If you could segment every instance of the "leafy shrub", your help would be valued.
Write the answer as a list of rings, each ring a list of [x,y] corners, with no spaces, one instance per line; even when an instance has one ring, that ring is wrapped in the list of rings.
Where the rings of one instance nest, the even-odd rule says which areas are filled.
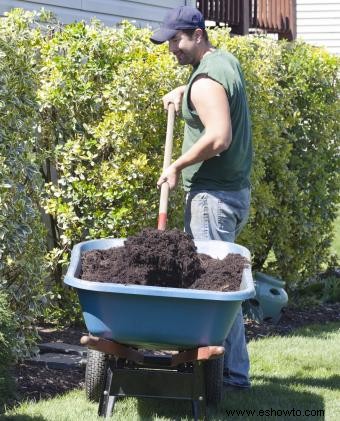
[[[245,73],[252,116],[255,155],[252,179],[253,199],[250,220],[239,241],[249,247],[253,254],[254,268],[260,270],[265,264],[269,270],[287,281],[303,279],[317,273],[324,262],[329,260],[329,249],[333,235],[332,223],[335,219],[339,197],[339,96],[339,59],[323,50],[301,42],[277,42],[264,38],[226,37],[222,30],[213,33],[216,44],[232,52],[239,58]]]
[[[323,301],[331,303],[340,302],[340,280],[339,276],[333,276],[331,277],[330,277],[324,281],[324,288]]]
[[[13,68],[11,76],[30,100],[22,102],[22,97],[13,95],[21,106],[14,109],[15,121],[21,121],[20,130],[13,133],[14,120],[6,113],[0,114],[3,125],[13,139],[8,145],[26,148],[24,154],[15,155],[14,165],[25,168],[27,161],[32,162],[27,199],[33,209],[27,213],[20,211],[16,221],[28,214],[32,232],[26,231],[25,240],[36,238],[27,249],[31,251],[24,260],[36,265],[42,254],[42,229],[36,206],[41,191],[38,165],[46,179],[42,205],[52,219],[53,246],[48,254],[52,284],[62,278],[62,269],[68,262],[70,249],[74,243],[87,239],[111,236],[122,237],[135,233],[148,226],[156,226],[159,193],[155,187],[162,165],[166,123],[161,98],[166,92],[186,81],[189,69],[178,66],[165,45],[155,46],[149,42],[149,29],[138,29],[126,22],[118,29],[104,27],[98,21],[88,25],[78,23],[44,30],[27,30],[33,16],[17,11],[11,13],[2,31],[11,34],[14,51],[25,62],[20,65],[7,61],[2,68]],[[339,154],[338,81],[339,59],[323,51],[300,42],[293,43],[279,42],[262,37],[230,37],[225,28],[209,32],[213,44],[234,53],[239,59],[244,70],[252,116],[255,154],[252,178],[253,198],[249,223],[238,240],[252,251],[255,270],[267,270],[287,281],[305,278],[316,272],[329,258],[329,247],[332,236],[331,225],[335,218],[339,187]],[[183,227],[183,192],[179,189],[170,196],[169,227]],[[7,179],[18,177],[7,168],[1,181],[1,200],[14,204],[14,189],[9,189]],[[184,124],[177,118],[174,141],[175,145],[174,156],[178,155]],[[31,269],[30,274],[42,279],[38,269]],[[57,285],[52,294],[57,298],[62,286]],[[28,186],[19,179],[20,186],[28,191]],[[21,266],[19,270],[26,275],[27,267]],[[11,243],[6,250],[16,249]],[[13,232],[8,238],[18,238]]]
[[[329,261],[330,245],[333,238],[333,222],[336,217],[339,198],[339,123],[339,58],[331,55],[321,49],[313,48],[301,42],[286,46],[283,56],[283,62],[287,70],[286,79],[282,80],[283,94],[290,100],[290,107],[287,107],[284,117],[291,125],[284,138],[291,143],[292,147],[288,170],[295,175],[295,190],[286,207],[293,217],[286,238],[280,236],[280,241],[274,248],[281,273],[289,279],[300,271],[307,276],[318,272],[323,262]]]
[[[42,51],[42,66],[48,70],[44,75],[39,95],[45,128],[50,128],[50,138],[54,139],[55,150],[50,151],[54,155],[59,183],[50,182],[45,209],[56,217],[60,233],[56,258],[64,262],[72,243],[91,238],[112,236],[121,237],[134,233],[144,226],[155,226],[158,212],[159,193],[155,187],[157,178],[162,164],[162,147],[164,143],[166,126],[166,116],[161,107],[161,97],[175,85],[182,82],[182,72],[176,67],[173,59],[164,53],[164,48],[153,50],[147,47],[148,31],[139,30],[126,22],[119,31],[103,27],[96,23],[89,27],[80,23],[67,26],[46,43]],[[181,192],[171,196],[172,221],[181,221]],[[64,256],[57,254],[61,250],[65,250]],[[176,138],[177,150],[180,141]]]
[[[47,293],[47,304],[44,308],[40,318],[38,319],[43,323],[58,325],[59,327],[68,326],[79,326],[83,328],[84,324],[78,297],[77,292],[71,288],[65,288],[57,282],[51,287]]]
[[[39,207],[39,199],[43,186],[40,170],[39,152],[36,142],[37,121],[39,121],[38,106],[36,101],[37,81],[35,45],[37,35],[30,29],[30,18],[16,11],[6,19],[0,19],[0,186],[0,292],[6,291],[10,305],[15,314],[17,328],[13,351],[18,356],[28,354],[35,342],[36,335],[31,325],[41,308],[44,275],[43,270],[46,233],[41,222],[41,213]]]
[[[42,110],[53,110],[53,136],[56,146],[55,157],[59,179],[57,185],[51,183],[45,209],[56,217],[61,234],[57,250],[68,251],[72,243],[89,238],[111,236],[122,237],[133,233],[147,226],[155,226],[156,222],[159,192],[154,188],[161,165],[166,123],[160,100],[163,94],[186,80],[188,70],[177,65],[164,46],[153,46],[149,41],[150,32],[125,23],[119,30],[102,27],[97,23],[89,26],[79,23],[67,27],[48,41],[43,48],[43,66],[46,70],[39,93]],[[338,142],[337,132],[339,127],[336,116],[339,90],[337,75],[339,59],[303,43],[276,42],[267,38],[251,37],[230,37],[223,29],[211,31],[210,36],[214,45],[233,52],[240,60],[245,73],[253,123],[255,158],[252,178],[253,198],[250,221],[239,241],[249,247],[253,255],[254,269],[261,270],[265,264],[268,270],[279,275],[286,280],[297,279],[315,272],[328,258],[328,249],[332,234],[331,225],[335,215],[339,178],[336,169],[339,159],[336,150]],[[170,226],[182,226],[183,199],[180,191],[171,196]],[[182,132],[182,123],[178,123],[175,144],[179,145]],[[67,262],[68,252],[59,257],[61,262]]]
[[[291,305],[297,308],[310,307],[316,306],[325,303],[340,303],[340,280],[339,273],[330,271],[326,271],[326,272],[318,274],[306,280],[301,281],[297,283],[292,283],[290,290]]]

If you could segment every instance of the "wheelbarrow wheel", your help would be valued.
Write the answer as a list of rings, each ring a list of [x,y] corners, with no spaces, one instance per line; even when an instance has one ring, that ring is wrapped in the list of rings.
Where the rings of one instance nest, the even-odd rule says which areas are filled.
[[[206,395],[206,399],[207,405],[217,405],[221,402],[222,398],[223,382],[223,373],[224,357],[222,357],[206,361],[204,367],[205,377]]]
[[[85,386],[86,398],[91,401],[95,402],[99,402],[101,393],[103,386],[106,371],[107,363],[107,357],[105,353],[95,350],[87,348],[87,362],[85,374]]]

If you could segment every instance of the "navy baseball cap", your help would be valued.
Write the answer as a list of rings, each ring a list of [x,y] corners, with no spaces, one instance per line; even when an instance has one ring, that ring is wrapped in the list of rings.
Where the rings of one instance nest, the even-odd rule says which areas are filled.
[[[180,7],[170,10],[166,15],[160,28],[154,32],[150,39],[153,43],[158,44],[164,43],[164,42],[169,40],[175,36],[178,30],[189,29],[194,29],[198,28],[205,29],[205,24],[203,16],[199,10],[193,7],[189,6],[180,6]]]

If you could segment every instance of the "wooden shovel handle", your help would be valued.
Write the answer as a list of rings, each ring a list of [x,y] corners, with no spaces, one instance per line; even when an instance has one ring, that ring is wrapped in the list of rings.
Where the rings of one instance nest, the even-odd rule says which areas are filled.
[[[165,146],[163,166],[163,171],[170,166],[171,162],[173,142],[173,134],[175,115],[175,107],[173,103],[170,103],[168,107],[168,114],[167,125]],[[160,204],[159,203],[158,230],[165,230],[166,226],[167,219],[168,199],[170,190],[167,181],[161,185]]]

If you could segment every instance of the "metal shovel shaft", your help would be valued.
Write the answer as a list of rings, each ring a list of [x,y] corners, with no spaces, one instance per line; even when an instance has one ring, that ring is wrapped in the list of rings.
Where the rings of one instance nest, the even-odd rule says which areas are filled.
[[[175,107],[173,103],[170,103],[168,107],[168,112],[167,125],[165,146],[163,166],[163,171],[170,166],[171,162],[173,142],[173,134],[175,115]],[[161,186],[160,202],[159,206],[158,227],[159,230],[165,230],[167,221],[168,200],[170,188],[168,183],[164,182]]]

